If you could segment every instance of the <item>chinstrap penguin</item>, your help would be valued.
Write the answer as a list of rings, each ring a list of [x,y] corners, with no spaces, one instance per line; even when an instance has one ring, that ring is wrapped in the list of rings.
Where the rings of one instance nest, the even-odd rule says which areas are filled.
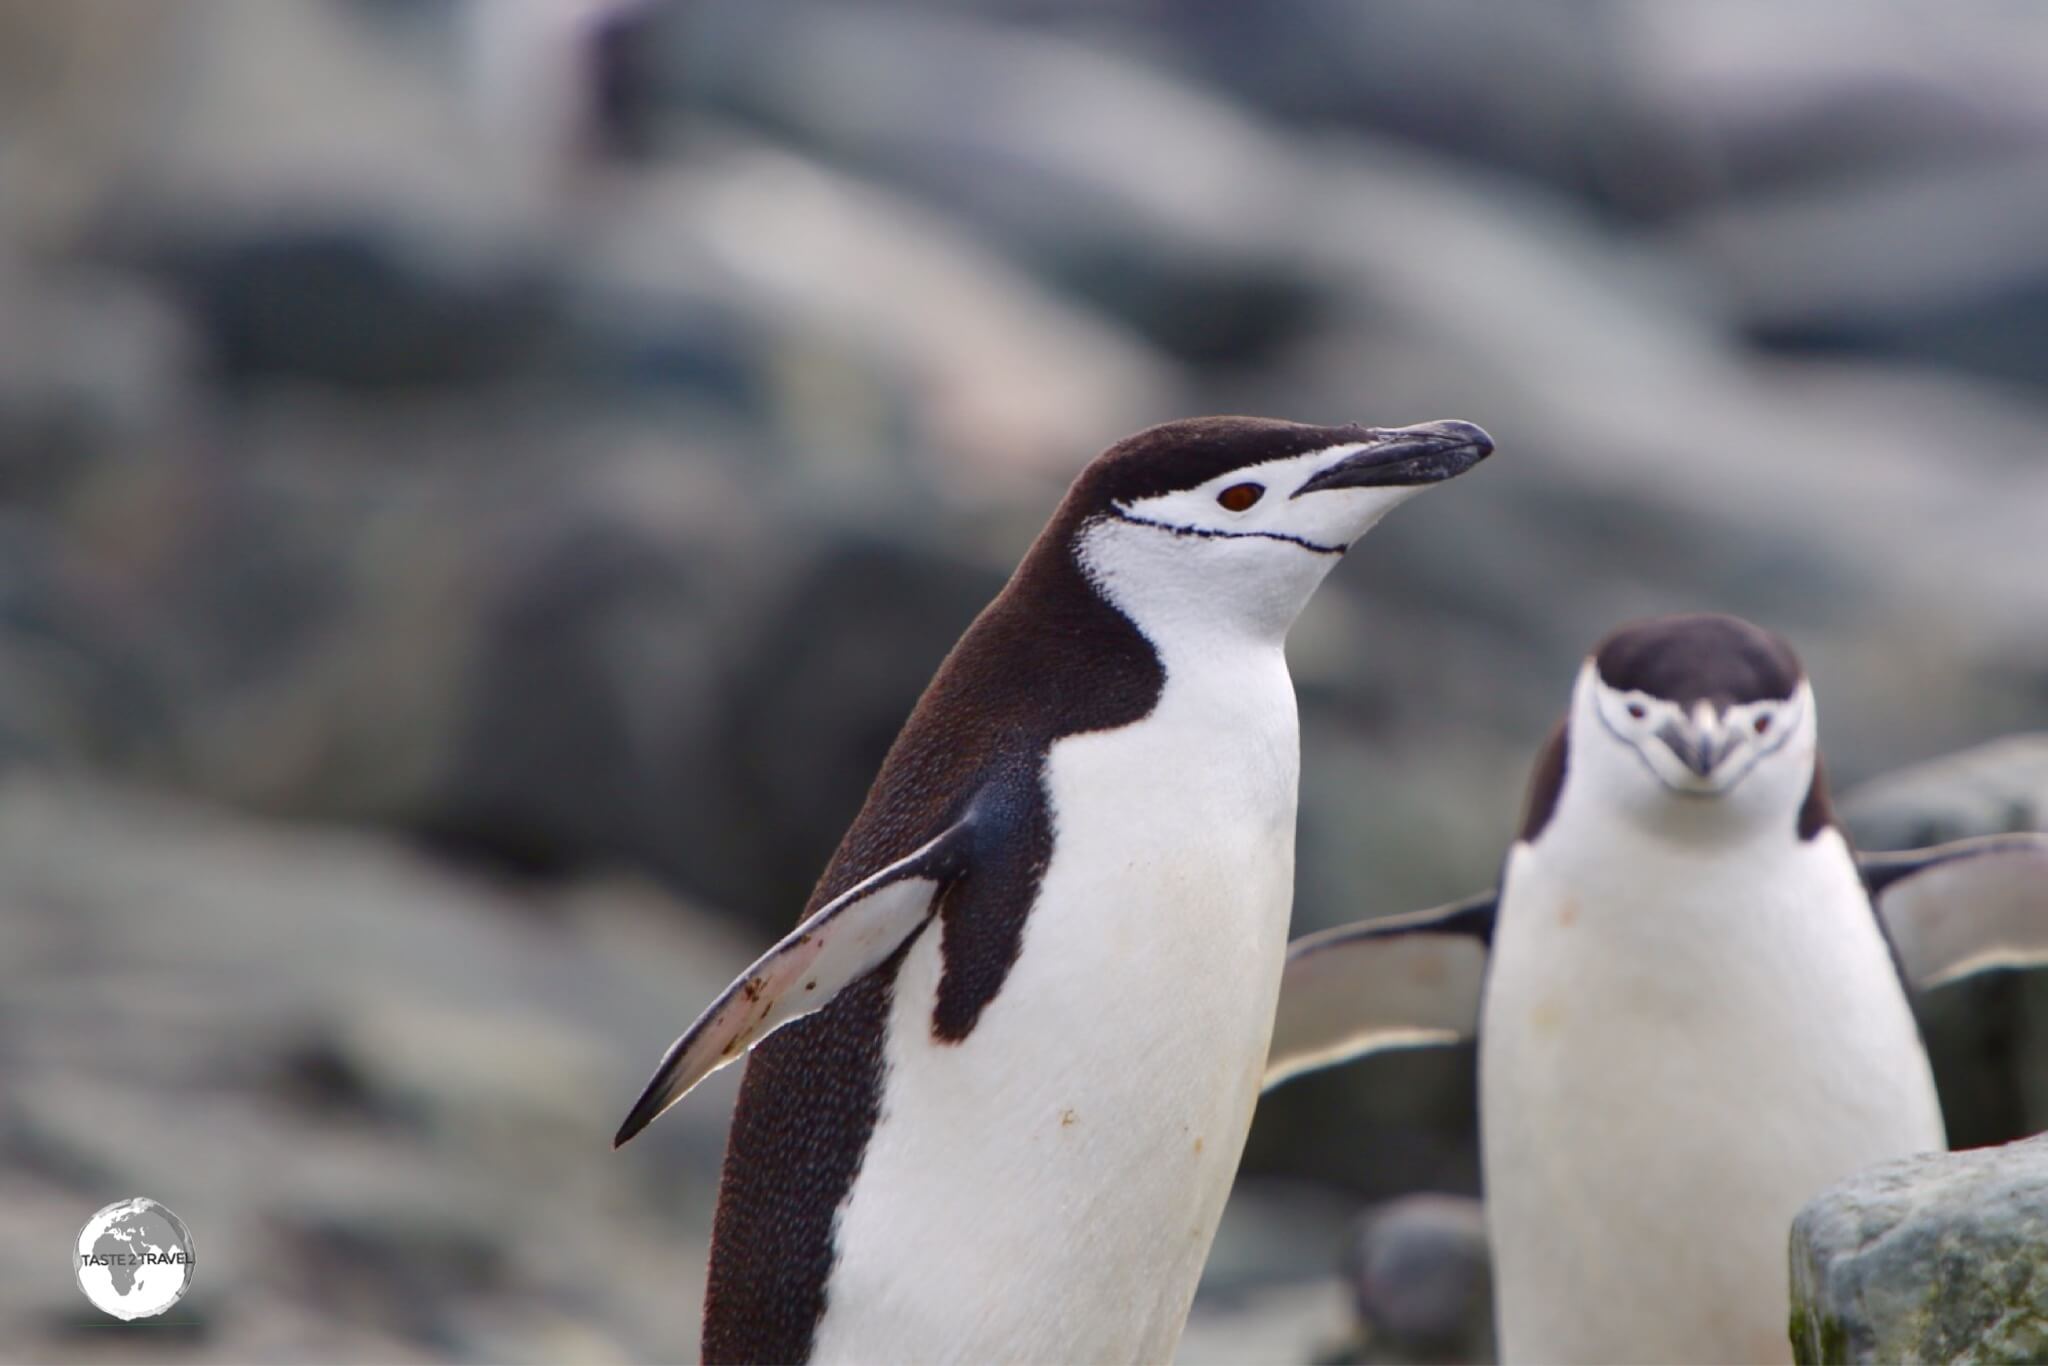
[[[1823,1187],[1879,1160],[1945,1147],[1942,1113],[1908,993],[1984,969],[2048,961],[2048,835],[2013,835],[1858,859],[1833,821],[1817,747],[1813,689],[1783,639],[1730,616],[1657,618],[1615,631],[1581,667],[1567,714],[1537,761],[1522,829],[1506,860],[1499,896],[1324,932],[1290,946],[1268,1082],[1384,1048],[1479,1037],[1482,1162],[1502,1359],[1508,1362],[1787,1362],[1787,1237],[1793,1213]]]
[[[709,1072],[753,1050],[733,1120],[715,1223],[703,1327],[707,1361],[1166,1361],[1176,1346],[1260,1092],[1291,905],[1298,757],[1295,701],[1281,646],[1289,626],[1342,553],[1396,503],[1474,466],[1492,450],[1485,432],[1460,421],[1391,429],[1214,417],[1166,424],[1120,442],[1083,470],[1006,587],[953,648],[911,715],[794,931],[762,956],[676,1041],[617,1135],[623,1144]]]

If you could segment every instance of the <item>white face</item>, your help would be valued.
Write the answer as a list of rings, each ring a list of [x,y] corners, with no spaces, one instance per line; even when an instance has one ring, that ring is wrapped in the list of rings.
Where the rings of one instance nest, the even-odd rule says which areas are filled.
[[[1236,469],[1195,487],[1115,505],[1113,515],[1098,518],[1083,535],[1082,562],[1113,599],[1160,645],[1162,632],[1223,627],[1278,639],[1284,635],[1319,583],[1347,549],[1393,507],[1431,486],[1427,483],[1303,489],[1306,484],[1369,448],[1356,442]]]
[[[1789,698],[1737,704],[1722,711],[1708,701],[1685,706],[1637,691],[1609,687],[1589,659],[1582,668],[1574,693],[1566,781],[1568,789],[1582,784],[1633,819],[1669,829],[1704,830],[1779,824],[1791,832],[1811,784],[1817,739],[1812,689],[1804,679]]]

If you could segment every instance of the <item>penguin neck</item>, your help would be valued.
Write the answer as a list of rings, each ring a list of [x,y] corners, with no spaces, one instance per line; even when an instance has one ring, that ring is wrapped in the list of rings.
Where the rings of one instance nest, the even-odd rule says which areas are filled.
[[[1071,539],[1069,554],[1094,591],[1138,628],[1155,649],[1170,674],[1243,652],[1280,654],[1291,625],[1338,557],[1263,538],[1206,538],[1100,516],[1083,524]]]

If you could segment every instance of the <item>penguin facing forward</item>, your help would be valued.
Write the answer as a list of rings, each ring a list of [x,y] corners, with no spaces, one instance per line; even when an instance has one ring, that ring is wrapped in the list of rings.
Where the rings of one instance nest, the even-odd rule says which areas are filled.
[[[1461,421],[1388,429],[1214,417],[1155,426],[1114,446],[1083,470],[1007,585],[958,642],[917,704],[795,930],[755,962],[674,1044],[617,1135],[623,1144],[712,1070],[753,1050],[735,1111],[714,1224],[703,1338],[707,1361],[1165,1361],[1176,1346],[1260,1093],[1291,903],[1298,761],[1296,705],[1281,646],[1289,626],[1343,552],[1399,501],[1472,468],[1492,450],[1485,432]]]
[[[1581,665],[1568,712],[1535,766],[1523,827],[1506,860],[1500,893],[1431,911],[1331,930],[1290,946],[1267,1083],[1385,1048],[1479,1038],[1482,1165],[1502,1359],[1509,1362],[1788,1362],[1787,1234],[1796,1209],[1830,1183],[1884,1159],[1946,1147],[1941,1111],[1908,993],[1989,968],[2048,962],[2048,835],[2012,835],[1858,859],[1833,821],[1817,747],[1814,692],[1785,640],[1732,616],[1657,618],[1616,631]]]

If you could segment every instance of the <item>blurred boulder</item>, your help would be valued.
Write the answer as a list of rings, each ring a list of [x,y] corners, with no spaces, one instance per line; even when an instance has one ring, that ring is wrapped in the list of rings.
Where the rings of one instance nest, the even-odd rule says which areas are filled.
[[[1964,979],[1917,998],[1916,1009],[1940,1086],[1951,1145],[1967,1148],[2048,1127],[2048,1087],[2037,1060],[2048,1035],[2048,980],[2036,972],[2001,971]],[[1964,838],[2048,827],[2048,737],[2021,733],[1881,775],[1838,795],[1836,808],[1855,846],[1876,850],[1914,848]]]
[[[1181,1366],[1241,1366],[1245,1363],[1314,1361],[1344,1331],[1345,1309],[1342,1290],[1332,1278],[1315,1281],[1269,1285],[1220,1302],[1197,1297],[1173,1360]]]
[[[2048,1139],[2034,1139],[2000,1148],[1911,1158],[1881,1165],[1838,1184],[1807,1203],[1792,1227],[1792,1335],[1795,1357],[1802,1362],[1959,1361],[2028,1362],[2048,1356]]]
[[[191,317],[222,383],[235,389],[266,380],[295,379],[373,391],[440,388],[531,372],[541,361],[558,319],[550,285],[529,266],[514,261],[474,267],[436,260],[376,225],[325,223],[178,244],[153,254],[163,274],[188,301]]]
[[[141,767],[162,759],[173,740],[173,719],[165,713],[156,643],[117,613],[103,610],[98,596],[107,586],[91,565],[81,563],[45,528],[19,513],[0,512],[0,769],[23,760]]]
[[[1357,1362],[1478,1363],[1494,1361],[1491,1258],[1481,1204],[1471,1197],[1429,1194],[1404,1197],[1366,1212],[1356,1224],[1344,1265],[1359,1328],[1359,1341],[1344,1359]]]
[[[159,66],[167,58],[184,15],[167,6],[135,8],[117,0],[78,0],[55,6],[36,0],[5,0],[0,3],[0,123],[9,133],[0,146],[0,234],[33,251],[62,249],[94,218],[114,181],[131,170],[140,136],[148,126]]]
[[[1282,25],[1261,11],[1177,0],[1165,8],[1175,22],[1168,56],[1253,105],[1314,126],[1365,129],[1585,194],[1638,204],[1686,166],[1653,92],[1640,92],[1616,56],[1629,48],[1626,11],[1592,2],[1501,10],[1475,0],[1367,5],[1334,0],[1296,0]],[[1155,17],[1148,7],[1124,6],[1121,15],[1135,47]]]
[[[1809,186],[1717,204],[1681,225],[1682,248],[1714,273],[1740,326],[1760,344],[1791,350],[1878,355],[1939,364],[2022,386],[2042,383],[2037,358],[2048,343],[2048,109],[2043,109],[2043,127],[2031,148],[2005,157],[1941,163],[1884,178]]]
[[[1260,1289],[1277,1284],[1327,1280],[1342,1253],[1347,1235],[1349,1209],[1325,1188],[1305,1182],[1252,1176],[1234,1184],[1201,1278],[1200,1299],[1219,1305],[1234,1303]]]
[[[669,150],[675,158],[635,178],[615,180],[587,210],[585,256],[577,268],[578,316],[602,355],[628,345],[642,354],[687,354],[706,319],[740,318],[763,350],[749,417],[801,458],[832,461],[815,473],[859,496],[844,471],[910,463],[955,501],[987,504],[1061,485],[1088,456],[1130,430],[1181,413],[1178,375],[1150,346],[1088,308],[1078,306],[916,199],[733,129],[699,127]]]
[[[681,110],[713,110],[778,132],[942,206],[1067,291],[1087,298],[1181,357],[1203,364],[1243,363],[1271,356],[1319,307],[1312,278],[1271,248],[1270,222],[1292,211],[1290,157],[1263,158],[1279,146],[1244,110],[1101,48],[982,18],[875,7],[858,13],[801,0],[698,6],[678,14],[668,39],[673,62],[669,94]]]
[[[1257,11],[1183,3],[1170,6],[1171,37],[1162,41],[1150,6],[1095,7],[1086,24],[1181,65],[1254,105],[1314,126],[1369,130],[1550,185],[1632,217],[1653,219],[1761,191],[1994,159],[2048,143],[2048,105],[2032,75],[2044,25],[2024,7],[1980,14],[1981,23],[1933,27],[1925,14],[1816,8],[1790,14],[1697,3],[1642,7],[1575,0],[1503,13],[1476,0],[1360,6],[1333,0],[1290,3],[1284,26]]]
[[[715,820],[717,862],[704,861],[689,878],[721,903],[750,911],[776,934],[791,925],[823,866],[859,808],[887,750],[950,645],[1002,586],[1001,574],[884,541],[851,539],[826,547],[764,612],[751,638],[738,644],[720,714],[725,718],[711,747],[721,789],[690,792]]]
[[[529,125],[495,123],[474,88],[484,68],[465,61],[465,32],[451,6],[421,6],[408,24],[338,0],[210,0],[158,25],[136,73],[101,117],[119,147],[90,199],[81,241],[102,257],[146,266],[186,299],[196,335],[220,378],[237,383],[280,377],[371,390],[468,382],[532,368],[553,326],[552,301],[537,255],[550,236],[563,163]]]
[[[129,274],[13,253],[0,242],[0,482],[0,493],[9,502],[61,498],[74,491],[67,482],[87,457],[116,444],[147,443],[161,425],[178,423],[192,405],[196,355],[192,331],[173,300]]]
[[[2048,828],[2048,734],[2013,735],[1872,779],[1839,798],[1837,808],[1859,847],[1880,850],[1913,848],[1975,836]]]
[[[296,831],[104,785],[14,774],[0,783],[0,979],[8,1000],[9,1093],[0,1110],[0,1247],[1,1312],[24,1355],[160,1359],[166,1338],[120,1339],[91,1329],[70,1272],[50,1256],[112,1192],[146,1191],[183,1215],[202,1251],[202,1277],[177,1319],[223,1361],[341,1349],[379,1359],[690,1358],[712,1201],[736,1072],[720,1074],[623,1153],[610,1150],[611,1130],[687,1015],[752,956],[712,918],[643,884],[578,882],[541,892],[456,874],[383,837]]]
[[[1695,176],[1686,198],[1693,203],[1803,185],[1840,185],[1936,167],[1990,163],[2048,143],[2048,95],[2035,77],[2048,23],[2034,6],[2005,6],[1972,11],[1967,25],[1911,9],[1868,11],[1822,5],[1778,13],[1709,3],[1597,7],[1611,15],[1609,58],[1623,73],[1630,100],[1658,110]]]
[[[1479,1202],[1466,1196],[1408,1195],[1370,1208],[1343,1228],[1340,1203],[1309,1187],[1267,1180],[1241,1181],[1234,1187],[1177,1360],[1189,1363],[1306,1360],[1328,1363],[1485,1363],[1493,1360],[1490,1256]]]

